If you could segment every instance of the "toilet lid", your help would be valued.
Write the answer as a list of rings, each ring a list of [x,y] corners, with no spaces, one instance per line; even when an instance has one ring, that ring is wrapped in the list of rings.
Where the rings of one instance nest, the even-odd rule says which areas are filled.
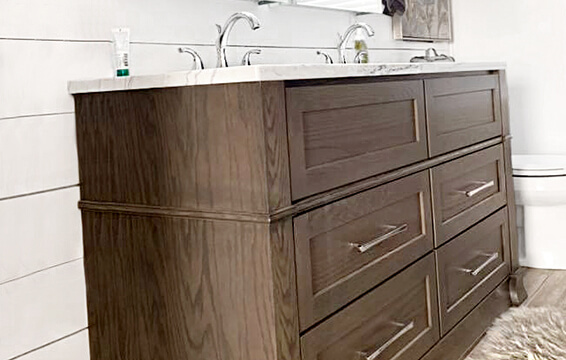
[[[520,176],[530,176],[534,177],[553,176],[566,176],[566,155],[512,155],[513,171],[513,175]]]

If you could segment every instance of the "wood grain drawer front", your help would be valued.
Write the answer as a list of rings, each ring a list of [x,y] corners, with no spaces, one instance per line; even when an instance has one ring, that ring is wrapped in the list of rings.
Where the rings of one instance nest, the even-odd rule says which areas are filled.
[[[435,221],[435,237],[436,245],[439,246],[448,240],[504,205],[506,201],[506,188],[502,146],[498,145],[447,163],[432,169],[433,202]]]
[[[507,209],[504,208],[472,228],[468,230],[446,245],[437,250],[441,321],[442,335],[448,331],[471,310],[509,274],[509,256],[508,252],[509,240],[508,218]]]
[[[427,158],[426,126],[424,116],[424,93],[422,81],[404,81],[399,82],[299,87],[286,89],[290,161],[291,165],[292,197],[295,200],[421,160]]]
[[[382,285],[326,321],[314,328],[301,338],[302,360],[375,360],[398,359],[408,360],[419,359],[439,338],[439,328],[434,260],[432,254],[426,257]]]
[[[427,103],[427,115],[429,130],[429,139],[430,155],[434,156],[473,144],[502,134],[501,109],[499,87],[499,80],[497,75],[458,77],[425,80],[425,88]]]
[[[429,251],[433,248],[429,180],[426,172],[422,172],[364,192],[302,215],[294,219],[300,320],[301,331],[337,310]]]

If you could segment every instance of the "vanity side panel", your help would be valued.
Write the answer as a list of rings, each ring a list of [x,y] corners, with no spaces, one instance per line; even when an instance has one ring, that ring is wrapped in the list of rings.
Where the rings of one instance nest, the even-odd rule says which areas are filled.
[[[274,309],[273,272],[270,253],[270,224],[216,221],[106,213],[83,212],[86,275],[91,354],[93,360],[121,360],[125,359],[148,360],[253,360],[276,359],[276,338]]]
[[[499,77],[501,97],[502,127],[502,131],[504,138],[503,146],[505,169],[507,184],[507,191],[510,233],[511,261],[512,271],[514,272],[519,268],[518,259],[518,252],[516,214],[516,209],[514,189],[512,165],[511,160],[512,151],[511,150],[510,123],[508,97],[508,89],[505,71],[499,71]]]
[[[512,165],[512,152],[510,130],[510,120],[508,90],[507,78],[505,70],[499,70],[499,84],[501,96],[502,128],[503,137],[504,165],[505,167],[509,226],[511,263],[510,288],[510,293],[513,305],[517,306],[523,303],[528,297],[523,281],[523,274],[520,270],[518,247],[517,221],[515,195]]]
[[[185,87],[75,95],[78,146],[82,200],[99,201],[214,212],[249,213],[266,213],[268,209],[262,96],[260,83],[243,83],[237,84]]]

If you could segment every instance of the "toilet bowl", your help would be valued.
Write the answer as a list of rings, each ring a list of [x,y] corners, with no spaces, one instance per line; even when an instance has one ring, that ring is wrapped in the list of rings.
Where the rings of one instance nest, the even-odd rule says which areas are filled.
[[[513,155],[513,173],[517,210],[517,221],[519,237],[519,262],[521,266],[548,269],[566,269],[566,155]]]

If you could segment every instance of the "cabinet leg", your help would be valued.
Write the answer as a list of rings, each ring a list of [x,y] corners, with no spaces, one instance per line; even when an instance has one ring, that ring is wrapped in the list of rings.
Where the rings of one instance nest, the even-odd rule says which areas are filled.
[[[510,275],[510,295],[511,301],[514,306],[518,306],[522,304],[526,300],[528,296],[526,289],[525,289],[523,280],[524,270],[523,268],[519,268],[515,273]]]

